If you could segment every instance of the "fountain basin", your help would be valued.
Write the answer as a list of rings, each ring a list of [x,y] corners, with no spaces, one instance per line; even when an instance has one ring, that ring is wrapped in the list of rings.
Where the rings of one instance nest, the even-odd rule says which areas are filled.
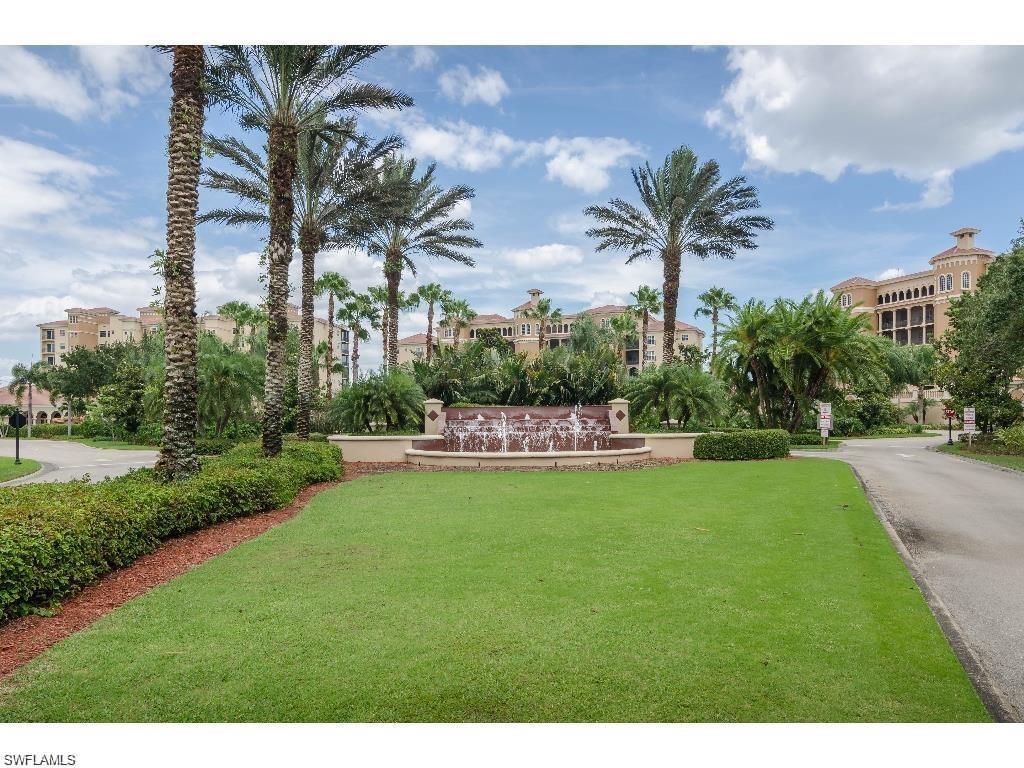
[[[404,451],[406,462],[419,465],[428,466],[499,468],[581,466],[603,464],[617,464],[641,461],[651,458],[651,448],[644,446],[616,448],[592,451],[514,452],[486,452],[478,451],[456,452],[410,448]]]

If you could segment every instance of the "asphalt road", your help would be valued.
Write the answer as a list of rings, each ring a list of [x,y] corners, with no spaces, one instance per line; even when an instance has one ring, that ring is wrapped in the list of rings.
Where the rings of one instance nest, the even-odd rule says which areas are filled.
[[[1024,474],[928,450],[946,440],[935,437],[881,440],[849,440],[836,451],[802,453],[847,461],[856,469],[875,504],[909,552],[910,565],[938,617],[978,688],[994,687],[990,709],[1009,704],[1002,717],[1024,721]],[[972,669],[972,662],[980,662],[981,669]],[[957,643],[963,639],[967,653]]]
[[[73,442],[34,439],[21,441],[21,457],[34,459],[43,465],[41,471],[0,485],[16,485],[26,483],[67,481],[88,475],[94,481],[121,475],[134,468],[152,466],[155,462],[157,454],[156,450],[132,450],[100,449]],[[15,453],[15,441],[9,438],[0,440],[0,456],[14,457]]]

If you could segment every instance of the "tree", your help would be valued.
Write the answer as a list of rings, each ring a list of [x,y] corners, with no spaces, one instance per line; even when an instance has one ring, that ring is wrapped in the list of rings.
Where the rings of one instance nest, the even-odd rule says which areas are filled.
[[[366,341],[369,337],[369,330],[380,327],[380,314],[367,294],[353,294],[338,310],[337,317],[348,327],[352,341],[352,349],[350,357],[352,369],[350,383],[354,384],[359,379],[359,349],[360,341]]]
[[[406,430],[417,427],[423,420],[425,395],[414,379],[397,367],[388,370],[375,373],[345,389],[331,404],[331,414],[339,423],[342,430],[349,432],[364,432]]]
[[[200,422],[204,429],[212,429],[216,437],[222,437],[230,424],[253,416],[253,406],[261,391],[263,382],[263,362],[258,355],[244,353],[236,348],[226,346],[214,334],[205,334],[200,342],[199,377],[200,388],[199,407]]]
[[[735,296],[723,288],[713,286],[698,295],[697,299],[701,304],[694,313],[695,318],[701,316],[710,317],[712,324],[712,342],[711,361],[713,365],[717,355],[719,334],[720,312],[724,310],[729,311],[735,311],[739,309]]]
[[[718,164],[713,159],[700,164],[694,151],[682,146],[668,155],[660,169],[652,169],[649,163],[632,171],[642,208],[616,197],[605,206],[590,205],[583,211],[601,224],[588,230],[588,236],[600,239],[596,250],[620,250],[628,253],[626,264],[655,256],[662,260],[664,308],[663,362],[672,362],[675,352],[675,328],[682,257],[687,254],[702,259],[717,257],[732,259],[739,249],[756,249],[755,230],[770,230],[774,225],[769,217],[745,213],[760,206],[757,191],[740,175],[723,182]]]
[[[137,433],[145,418],[144,398],[145,386],[144,370],[136,360],[124,359],[116,369],[111,382],[99,388],[97,395],[98,410],[102,418],[117,427],[129,436]]]
[[[632,308],[628,308],[625,312],[615,316],[611,319],[609,326],[615,337],[616,352],[621,356],[626,346],[627,342],[631,339],[635,339],[637,335],[637,316]]]
[[[539,299],[536,305],[526,310],[523,314],[525,318],[537,321],[538,329],[538,351],[543,350],[545,345],[546,332],[546,328],[549,323],[555,323],[560,322],[563,318],[562,310],[559,308],[552,308],[550,299]]]
[[[355,109],[399,108],[413,104],[408,96],[355,77],[356,69],[380,50],[381,46],[217,46],[218,57],[208,76],[209,90],[220,102],[237,112],[243,128],[263,130],[267,137],[267,162],[269,236],[267,249],[268,267],[268,330],[264,404],[263,445],[264,455],[272,457],[281,453],[287,361],[287,335],[288,270],[292,257],[295,214],[295,184],[298,168],[300,137],[309,132],[337,139],[351,132],[351,121],[337,118]]]
[[[388,334],[390,327],[389,318],[389,309],[387,287],[386,285],[373,285],[368,287],[366,294],[372,302],[373,306],[380,317],[379,326],[382,336],[382,356],[383,366],[387,368],[389,347],[388,340]]]
[[[323,273],[316,283],[315,288],[317,295],[327,295],[328,305],[328,336],[325,360],[325,366],[328,373],[326,384],[326,398],[329,402],[333,396],[334,349],[335,312],[335,301],[341,302],[346,300],[353,294],[350,283],[347,279],[336,272],[328,271]]]
[[[69,424],[73,413],[84,411],[88,402],[96,396],[101,388],[113,382],[116,370],[127,359],[133,358],[139,353],[136,344],[118,343],[93,348],[81,347],[73,348],[63,355],[61,364],[50,369],[47,376],[48,387],[52,398],[62,398],[68,413],[67,417]],[[162,381],[164,392],[166,396],[166,384]],[[160,417],[164,410],[162,406]]]
[[[650,320],[652,315],[661,313],[663,305],[661,290],[645,285],[641,285],[637,290],[630,294],[636,302],[630,307],[641,317],[641,349],[640,366],[641,372],[646,365],[647,341]]]
[[[442,304],[443,324],[453,330],[453,346],[457,348],[460,340],[461,330],[469,325],[478,314],[470,306],[466,300],[460,299],[452,299]]]
[[[416,275],[415,258],[420,255],[452,261],[474,267],[475,261],[464,251],[483,246],[480,241],[468,234],[474,227],[469,220],[456,216],[457,209],[475,196],[472,188],[460,184],[445,190],[435,182],[436,164],[430,164],[422,176],[416,177],[417,160],[394,157],[385,161],[375,180],[372,192],[374,199],[387,202],[367,210],[364,216],[357,218],[352,231],[353,236],[364,242],[370,255],[384,258],[383,269],[387,287],[387,307],[384,332],[387,343],[386,363],[390,366],[397,366],[398,350],[397,342],[400,281],[404,270]]]
[[[889,354],[889,363],[888,372],[889,378],[894,387],[912,386],[916,389],[917,405],[914,417],[916,422],[923,425],[925,422],[926,406],[925,387],[934,383],[936,370],[937,356],[935,348],[930,344],[923,345],[891,346]]]
[[[298,405],[296,432],[301,439],[308,439],[310,410],[313,394],[313,371],[314,299],[317,292],[316,258],[326,247],[342,247],[354,243],[347,229],[358,206],[372,204],[366,194],[367,182],[376,162],[401,145],[397,138],[389,137],[372,145],[368,139],[354,134],[355,128],[352,122],[345,131],[330,136],[320,133],[315,126],[299,134],[294,197],[294,237],[302,254]],[[268,226],[270,193],[266,159],[237,138],[208,138],[207,147],[213,154],[227,159],[240,171],[240,175],[209,168],[204,173],[204,185],[233,194],[241,203],[233,208],[216,209],[201,215],[200,222],[215,221],[237,226],[250,225]]]
[[[725,393],[721,383],[711,375],[697,368],[676,362],[650,368],[631,381],[626,394],[638,417],[648,412],[660,423],[675,419],[680,427],[694,420],[698,426],[709,426],[718,422],[725,411]]]
[[[27,365],[18,362],[11,367],[11,379],[8,384],[8,390],[15,398],[19,408],[27,392],[28,419],[27,428],[27,436],[31,439],[34,418],[33,407],[33,391],[47,387],[48,381],[48,370],[42,362],[37,361]]]
[[[434,314],[436,306],[440,306],[453,298],[451,291],[444,289],[439,283],[429,283],[419,287],[418,292],[421,301],[427,304],[426,360],[431,361],[433,350]]]
[[[174,46],[171,76],[172,94],[168,143],[168,164],[166,236],[167,246],[162,263],[164,280],[165,358],[163,436],[155,472],[166,480],[183,480],[201,469],[196,450],[198,399],[197,368],[198,344],[195,283],[195,236],[206,98],[203,85],[206,72],[203,46]]]

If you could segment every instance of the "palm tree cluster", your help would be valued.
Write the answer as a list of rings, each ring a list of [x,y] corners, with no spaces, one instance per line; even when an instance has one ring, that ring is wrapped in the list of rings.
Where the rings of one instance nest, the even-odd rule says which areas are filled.
[[[402,143],[391,135],[375,141],[359,132],[355,113],[367,110],[401,109],[414,104],[410,96],[359,77],[359,69],[380,50],[381,46],[236,45],[232,46],[168,46],[173,58],[171,120],[168,144],[167,249],[161,263],[165,286],[165,414],[159,472],[167,479],[184,479],[199,469],[194,445],[200,414],[197,376],[198,352],[194,267],[196,222],[255,227],[266,233],[266,330],[262,442],[267,457],[280,453],[288,373],[288,274],[296,244],[302,257],[296,432],[308,438],[318,359],[322,356],[328,372],[327,397],[331,399],[335,320],[346,323],[353,333],[352,380],[358,377],[358,345],[375,327],[385,331],[387,363],[397,365],[397,314],[420,296],[402,297],[399,287],[403,271],[414,275],[420,255],[473,265],[466,251],[481,244],[469,234],[473,224],[455,213],[474,191],[461,185],[446,189],[437,183],[434,165],[417,175],[417,161],[396,155]],[[387,292],[381,313],[338,273],[316,274],[316,258],[327,249],[358,247],[382,259]],[[203,135],[205,109],[213,104],[237,115],[239,128],[259,137],[251,144],[238,137]],[[328,297],[329,331],[325,350],[313,348],[313,302],[318,295]],[[198,214],[199,185],[231,195],[235,203]],[[257,326],[257,317],[239,305],[222,307],[239,328]],[[226,162],[230,168],[202,167],[203,146],[213,158]],[[428,298],[431,309],[448,297]]]

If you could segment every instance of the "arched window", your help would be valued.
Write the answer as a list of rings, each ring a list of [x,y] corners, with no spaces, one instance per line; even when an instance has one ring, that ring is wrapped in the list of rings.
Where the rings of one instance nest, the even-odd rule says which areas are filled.
[[[884,302],[884,296],[882,295],[878,295],[877,302],[879,304],[885,303]]]
[[[915,299],[920,297],[920,290],[916,287],[913,292],[913,296]]]
[[[969,271],[963,271],[961,277],[961,284],[963,290],[970,290],[971,286],[971,276]]]
[[[841,307],[845,308],[849,307],[851,302],[851,298],[850,294],[844,293],[840,295],[840,303]]]
[[[935,291],[935,287],[934,284],[932,284],[928,286],[928,295],[930,296],[934,295]]]
[[[953,275],[948,273],[947,273],[946,277],[947,291],[952,291],[954,283],[953,282]]]
[[[898,299],[899,301],[903,301],[905,297],[904,293],[905,292],[901,290],[898,294]]]
[[[939,275],[939,291],[942,292],[946,291],[945,277],[944,275]]]

